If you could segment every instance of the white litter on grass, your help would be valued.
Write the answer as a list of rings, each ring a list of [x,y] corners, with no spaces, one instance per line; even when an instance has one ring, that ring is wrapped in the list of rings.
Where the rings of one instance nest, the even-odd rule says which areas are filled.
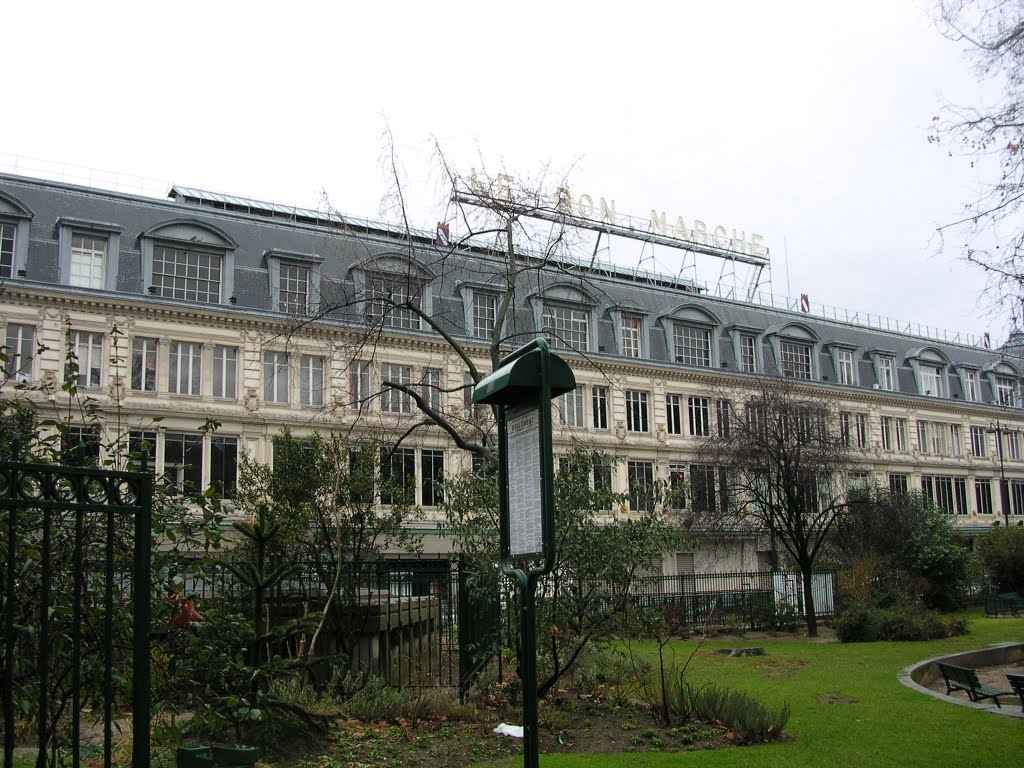
[[[515,738],[524,738],[523,726],[501,723],[492,731],[497,734],[509,736]]]

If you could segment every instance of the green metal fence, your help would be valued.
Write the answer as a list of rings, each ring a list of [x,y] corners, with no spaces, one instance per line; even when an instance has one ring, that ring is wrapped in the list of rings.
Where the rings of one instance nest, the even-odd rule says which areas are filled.
[[[328,676],[372,674],[394,687],[446,687],[465,692],[496,650],[498,623],[498,600],[485,600],[468,587],[468,570],[460,557],[408,557],[379,559],[356,566],[315,559],[304,563],[297,573],[267,591],[264,599],[270,626],[277,626],[302,616],[324,611],[327,598],[336,583],[338,588],[314,649],[315,656],[329,661],[310,670],[323,682]],[[201,575],[187,582],[185,592],[203,605],[246,606],[251,597],[227,567],[215,563],[205,567]]]
[[[114,722],[131,717],[133,767],[149,767],[151,574],[152,478],[148,472],[131,473],[79,467],[0,461],[0,570],[3,586],[0,607],[3,630],[2,657],[2,703],[4,768],[12,768],[16,745],[34,746],[36,766],[81,764],[83,726],[101,727],[103,765],[111,766]],[[85,711],[94,721],[82,723]]]

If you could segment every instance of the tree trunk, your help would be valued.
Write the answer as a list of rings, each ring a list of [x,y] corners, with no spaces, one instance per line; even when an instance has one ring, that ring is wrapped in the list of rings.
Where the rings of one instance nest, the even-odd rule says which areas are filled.
[[[817,629],[816,614],[813,597],[812,584],[812,575],[813,571],[811,566],[801,567],[803,587],[804,608],[806,624],[809,637],[817,637],[818,633]]]

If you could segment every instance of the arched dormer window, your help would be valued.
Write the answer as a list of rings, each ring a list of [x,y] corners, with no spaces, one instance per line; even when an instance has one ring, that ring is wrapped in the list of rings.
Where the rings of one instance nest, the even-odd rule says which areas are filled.
[[[419,330],[423,327],[420,313],[429,316],[433,313],[430,282],[434,275],[426,266],[402,254],[383,254],[355,264],[351,269],[358,294],[363,297],[363,314],[369,324],[385,328]]]
[[[766,335],[772,348],[777,372],[784,377],[808,381],[820,378],[817,362],[820,341],[816,333],[809,327],[801,323],[794,322],[768,329]]]
[[[210,304],[221,304],[233,297],[234,283],[234,254],[238,247],[234,239],[217,227],[195,219],[176,219],[159,224],[141,235],[141,244],[144,278],[149,294],[163,298]]]
[[[684,304],[676,308],[668,315],[660,319],[674,362],[684,365],[700,367],[718,367],[720,360],[716,332],[721,325],[720,319],[704,308],[694,304]]]
[[[535,327],[539,328],[552,348],[572,350],[583,352],[590,351],[596,334],[594,306],[595,302],[589,295],[574,285],[564,284],[556,284],[547,287],[541,292],[531,295],[528,300],[534,315]]]
[[[1011,407],[1020,407],[1020,374],[1015,366],[1005,360],[1001,360],[985,367],[984,371],[992,394],[991,400],[993,404]]]
[[[948,379],[949,360],[942,352],[933,347],[924,347],[912,350],[908,353],[906,358],[914,374],[918,387],[918,393],[926,396],[944,398],[949,396]]]
[[[24,276],[26,270],[30,223],[34,215],[30,209],[14,197],[0,190],[0,280]]]

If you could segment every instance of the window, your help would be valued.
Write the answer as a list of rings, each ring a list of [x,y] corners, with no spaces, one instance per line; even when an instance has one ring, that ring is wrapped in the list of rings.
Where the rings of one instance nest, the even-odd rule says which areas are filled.
[[[610,461],[595,462],[593,469],[593,486],[594,490],[600,493],[608,495],[612,494],[612,466]]]
[[[964,372],[964,396],[966,401],[973,402],[978,401],[978,381],[977,372],[972,370],[968,370]]]
[[[421,505],[427,507],[439,506],[443,504],[444,462],[444,451],[435,449],[422,449],[421,454]]]
[[[300,404],[305,405],[320,406],[324,405],[324,358],[320,356],[308,355],[301,355],[300,360],[300,375],[299,379],[300,389]]]
[[[1015,393],[1016,389],[1014,379],[1001,376],[995,378],[995,385],[996,403],[1005,406],[1015,406],[1017,399]]]
[[[153,246],[153,292],[159,297],[206,303],[219,303],[221,299],[222,267],[223,258],[220,254],[196,250],[157,245]]]
[[[489,339],[492,337],[496,322],[497,298],[494,294],[474,292],[473,291],[473,337]]]
[[[234,498],[237,478],[238,452],[238,438],[213,435],[210,441],[210,484],[221,498]]]
[[[742,334],[739,338],[739,359],[740,371],[746,373],[757,373],[756,347],[756,339],[753,335]]]
[[[628,460],[627,465],[628,495],[631,511],[641,512],[653,509],[653,492],[654,486],[653,463],[648,461],[640,461]]]
[[[626,390],[626,404],[627,430],[634,432],[649,432],[648,409],[648,396],[647,392],[632,390]]]
[[[1005,448],[1005,455],[1008,460],[1017,461],[1021,461],[1021,452],[1020,441],[1018,432],[1004,432]]]
[[[958,456],[962,455],[962,448],[963,442],[961,425],[956,424],[951,424],[949,427],[949,438],[950,454],[953,456]]]
[[[1012,479],[1009,481],[1011,496],[1011,502],[1012,514],[1016,516],[1024,516],[1024,480],[1020,479]]]
[[[666,394],[666,410],[667,430],[668,434],[679,435],[683,435],[681,396],[677,394]]]
[[[393,364],[383,364],[381,369],[382,373],[382,389],[380,398],[381,410],[387,413],[407,414],[412,413],[412,398],[405,392],[387,385],[387,381],[399,385],[412,386],[412,367]]]
[[[878,358],[878,382],[880,389],[888,391],[894,391],[895,385],[894,358],[887,356],[882,356]]]
[[[811,358],[811,347],[807,344],[783,341],[780,345],[782,362],[782,372],[785,377],[805,380],[812,379]]]
[[[889,487],[890,493],[897,494],[907,494],[909,491],[908,475],[904,474],[891,473],[888,475]]]
[[[236,399],[236,384],[237,348],[218,345],[214,347],[213,368],[213,397]]]
[[[755,400],[749,400],[746,406],[744,414],[748,430],[753,434],[757,434],[763,437],[766,431],[767,424],[764,416],[764,412],[762,404]]]
[[[969,511],[967,500],[966,482],[966,478],[962,477],[954,477],[954,491],[956,510],[957,514],[963,515],[967,515]]]
[[[34,327],[29,325],[9,324],[7,328],[6,345],[5,353],[7,358],[4,370],[5,376],[18,382],[26,382],[31,380],[32,374],[32,365],[35,353],[34,334]]]
[[[416,452],[414,448],[400,448],[392,449],[382,448],[380,461],[381,477],[381,487],[380,498],[381,504],[388,505],[400,504],[405,505],[415,505],[415,484]]]
[[[690,465],[691,508],[696,512],[708,512],[715,511],[717,507],[716,480],[715,467],[708,465]]]
[[[558,400],[558,409],[561,423],[570,427],[585,427],[584,404],[584,394],[581,386],[575,389],[561,396]]]
[[[374,461],[375,449],[368,444],[349,446],[349,455],[347,485],[348,499],[350,504],[369,504],[373,502],[374,480]]]
[[[932,447],[934,455],[943,456],[947,454],[946,425],[939,423],[932,423]]]
[[[102,381],[102,360],[103,334],[95,332],[77,331],[72,330],[69,335],[69,344],[73,364],[65,376],[69,380],[73,379],[78,387],[100,388]]]
[[[288,372],[289,366],[287,353],[282,351],[265,351],[263,363],[264,395],[264,400],[269,403],[285,404],[289,402],[288,381]]]
[[[856,438],[857,448],[864,450],[868,447],[867,424],[867,416],[861,412],[856,415]]]
[[[168,391],[175,394],[197,396],[201,393],[202,344],[195,342],[186,342],[172,341],[170,345],[169,358]]]
[[[303,315],[307,313],[309,308],[310,266],[295,263],[281,262],[279,266],[279,301],[278,310],[285,313]]]
[[[681,463],[670,463],[668,466],[669,478],[669,492],[667,500],[667,504],[670,509],[677,510],[682,510],[686,509],[686,501],[687,497],[686,486],[686,466]]]
[[[440,412],[442,408],[441,373],[441,369],[428,368],[423,369],[420,381],[421,392],[421,396],[426,402],[429,407],[435,411]]]
[[[589,314],[586,309],[555,305],[545,305],[543,309],[542,324],[542,330],[552,347],[558,349],[589,350]]]
[[[920,367],[921,389],[921,394],[936,397],[944,397],[944,391],[942,384],[943,370],[941,367],[923,365]]]
[[[71,243],[69,284],[73,286],[100,289],[105,287],[105,267],[107,247],[107,238],[82,234],[73,234]]]
[[[918,449],[921,454],[929,454],[931,446],[928,437],[928,422],[918,420],[917,423],[917,433]]]
[[[993,515],[993,508],[991,490],[991,480],[987,478],[975,478],[976,510],[978,515]]]
[[[14,276],[15,239],[15,235],[17,228],[17,224],[6,222],[0,222],[0,278],[9,278]]]
[[[164,435],[164,474],[179,491],[186,493],[199,493],[202,489],[202,435],[169,432]]]
[[[370,322],[385,327],[419,330],[421,326],[419,316],[416,310],[420,308],[419,282],[411,278],[376,274],[367,276],[368,301],[367,306],[367,317]]]
[[[711,359],[710,330],[674,323],[673,328],[674,354],[676,363],[695,366],[706,367],[711,367]]]
[[[970,426],[970,432],[971,446],[972,454],[976,457],[983,458],[987,456],[987,436],[985,428],[977,426]]]
[[[638,358],[642,356],[641,331],[641,319],[639,316],[630,314],[623,314],[621,331],[622,333],[622,354],[627,357]]]
[[[936,507],[948,513],[953,514],[957,513],[953,482],[954,478],[947,476],[935,476],[934,501]]]
[[[608,392],[606,387],[600,386],[596,386],[592,388],[592,406],[593,410],[592,415],[593,425],[595,429],[604,430],[608,428]]]
[[[852,351],[847,350],[837,350],[837,379],[840,384],[850,385],[855,383],[854,359]]]
[[[730,436],[731,422],[731,412],[732,408],[730,400],[718,399],[716,402],[716,417],[717,433],[718,437],[724,437],[726,438]]]
[[[892,418],[890,417],[884,416],[880,418],[880,428],[881,446],[884,451],[892,451]]]
[[[908,448],[907,429],[907,419],[903,418],[895,418],[895,442],[897,451],[903,453],[907,452]]]
[[[137,337],[133,339],[132,354],[131,389],[138,391],[156,392],[157,364],[157,353],[158,339]]]
[[[157,431],[129,430],[128,448],[132,471],[141,471],[142,457],[145,457],[148,471],[155,472],[156,445],[158,436]]]
[[[360,410],[368,410],[370,393],[370,363],[365,361],[352,361],[349,368],[349,407]]]
[[[705,437],[710,435],[710,417],[709,400],[706,398],[699,398],[689,397],[688,402],[689,430],[690,436],[698,436]]]
[[[848,448],[851,447],[851,414],[848,412],[840,412],[839,416],[840,428],[840,438],[843,446]]]
[[[923,475],[921,478],[921,487],[922,495],[929,504],[935,504],[934,485],[934,478],[929,475]]]

